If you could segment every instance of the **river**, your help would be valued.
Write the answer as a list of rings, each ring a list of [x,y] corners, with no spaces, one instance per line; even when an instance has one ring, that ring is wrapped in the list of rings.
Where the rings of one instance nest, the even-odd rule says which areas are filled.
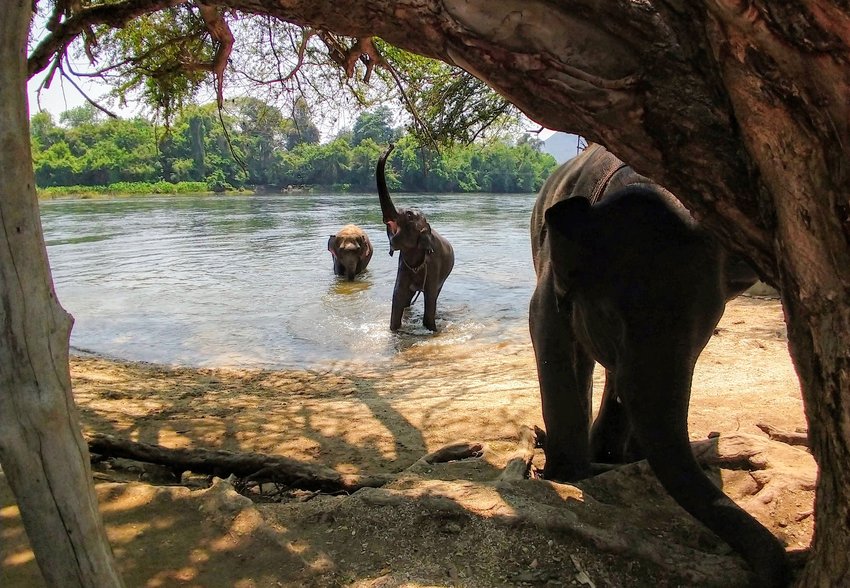
[[[397,206],[418,207],[455,248],[456,264],[438,300],[436,335],[422,328],[423,302],[421,296],[407,314],[399,334],[389,333],[390,304],[398,257],[391,257],[376,195],[315,193],[238,196],[154,196],[105,199],[58,199],[39,202],[55,290],[61,303],[76,319],[71,338],[72,349],[123,359],[199,367],[313,368],[338,362],[389,362],[400,350],[434,345],[527,340],[527,308],[535,280],[527,231],[534,194],[394,194]],[[353,283],[333,276],[331,256],[326,248],[329,235],[348,222],[362,226],[376,249],[367,271]]]

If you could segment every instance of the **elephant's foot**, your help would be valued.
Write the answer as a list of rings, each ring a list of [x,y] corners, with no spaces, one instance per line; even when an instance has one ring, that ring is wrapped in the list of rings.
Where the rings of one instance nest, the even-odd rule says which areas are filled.
[[[619,468],[627,464],[621,463],[607,463],[591,462],[590,467],[591,473],[589,477],[599,475]]]
[[[575,482],[591,477],[594,473],[590,463],[578,464],[571,462],[554,460],[547,457],[544,468],[541,475],[545,479],[564,483]]]

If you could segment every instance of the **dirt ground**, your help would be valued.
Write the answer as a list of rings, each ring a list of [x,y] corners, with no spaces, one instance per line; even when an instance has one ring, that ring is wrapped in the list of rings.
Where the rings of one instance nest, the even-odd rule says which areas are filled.
[[[113,458],[93,465],[97,492],[111,542],[127,586],[349,587],[504,586],[745,586],[751,581],[741,560],[669,499],[644,464],[633,464],[574,486],[538,480],[499,480],[500,473],[516,449],[520,426],[542,426],[531,343],[485,345],[467,344],[418,347],[400,353],[392,370],[377,371],[363,366],[333,366],[321,371],[259,371],[224,369],[186,369],[85,357],[72,357],[72,379],[84,433],[103,433],[174,448],[205,448],[268,453],[326,465],[345,474],[395,474],[389,485],[334,495],[289,489],[274,500],[253,501],[236,493],[227,481],[185,474],[182,479],[164,468]],[[694,441],[719,431],[712,450],[734,465],[715,476],[726,492],[773,531],[793,551],[805,548],[811,539],[815,464],[804,449],[768,440],[756,422],[789,431],[806,427],[796,375],[789,359],[781,308],[777,300],[742,297],[732,302],[697,367],[690,412],[690,434]],[[0,474],[0,586],[35,587],[43,585],[10,491]],[[442,446],[460,440],[481,442],[481,457],[431,465],[417,460]],[[542,454],[537,450],[533,465],[542,467]]]

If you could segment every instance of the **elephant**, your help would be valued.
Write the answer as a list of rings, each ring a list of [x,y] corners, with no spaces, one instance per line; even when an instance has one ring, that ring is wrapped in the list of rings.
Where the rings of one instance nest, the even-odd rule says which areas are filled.
[[[431,331],[437,331],[435,316],[437,300],[442,288],[454,265],[454,252],[450,243],[433,229],[420,211],[413,209],[396,208],[391,199],[385,179],[385,163],[394,146],[390,144],[377,163],[376,177],[380,204],[390,246],[389,254],[399,251],[398,268],[392,298],[390,330],[394,332],[400,328],[404,310],[412,304],[415,295],[421,292],[424,296],[424,326]]]
[[[670,192],[630,168],[600,145],[593,144],[553,173],[539,192],[531,217],[532,252],[537,281],[529,307],[529,326],[537,367],[545,432],[541,437],[545,458],[543,478],[576,482],[606,468],[600,464],[628,463],[645,457],[660,482],[675,501],[743,556],[763,586],[785,586],[789,576],[786,552],[779,540],[710,481],[695,459],[689,443],[687,419],[694,365],[724,312],[726,302],[756,282],[757,276],[744,259],[725,250]],[[605,368],[606,379],[598,415],[591,425],[592,374],[596,361]]]
[[[359,227],[353,224],[344,225],[336,234],[330,236],[328,242],[328,250],[332,253],[334,274],[338,276],[343,276],[350,282],[367,268],[373,254],[373,248],[367,234]]]

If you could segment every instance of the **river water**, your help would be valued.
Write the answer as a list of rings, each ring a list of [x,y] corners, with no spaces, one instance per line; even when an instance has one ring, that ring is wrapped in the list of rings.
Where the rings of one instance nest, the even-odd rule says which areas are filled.
[[[436,335],[421,327],[423,304],[421,296],[406,315],[400,333],[389,333],[390,306],[398,256],[390,257],[376,194],[316,194],[289,195],[144,197],[88,200],[52,200],[39,203],[54,283],[61,305],[76,318],[70,342],[74,349],[117,358],[187,366],[284,367],[314,367],[343,362],[381,362],[391,360],[400,350],[434,345],[527,340],[527,306],[535,282],[527,231],[534,194],[394,194],[396,205],[422,209],[434,228],[453,244],[457,260],[438,301]],[[360,225],[371,238],[375,252],[367,271],[353,283],[334,277],[327,238],[347,222]]]

